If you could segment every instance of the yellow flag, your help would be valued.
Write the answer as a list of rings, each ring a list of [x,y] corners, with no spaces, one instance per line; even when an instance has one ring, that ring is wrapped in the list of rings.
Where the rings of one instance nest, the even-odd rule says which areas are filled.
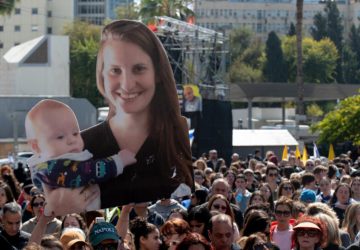
[[[334,148],[332,144],[330,144],[328,158],[330,160],[334,160],[335,156]]]
[[[300,159],[301,157],[301,153],[298,146],[296,146],[296,148],[295,155],[296,159]]]
[[[288,149],[286,145],[285,144],[282,155],[282,160],[287,160],[288,158]]]
[[[304,144],[302,159],[303,164],[306,165],[306,160],[307,162],[308,156],[307,151],[305,146]]]

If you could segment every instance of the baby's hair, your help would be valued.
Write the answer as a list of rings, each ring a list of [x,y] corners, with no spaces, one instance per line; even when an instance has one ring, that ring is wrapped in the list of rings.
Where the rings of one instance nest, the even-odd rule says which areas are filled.
[[[25,120],[25,124],[26,136],[28,140],[30,139],[34,139],[36,138],[36,134],[34,129],[36,121],[41,113],[48,110],[61,109],[66,109],[73,113],[72,109],[67,105],[59,101],[58,101],[51,99],[45,99],[38,102],[38,103],[33,106],[27,114]]]

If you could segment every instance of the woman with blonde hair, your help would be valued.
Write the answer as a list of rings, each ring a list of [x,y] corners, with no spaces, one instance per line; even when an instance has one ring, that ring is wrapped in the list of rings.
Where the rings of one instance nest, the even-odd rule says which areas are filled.
[[[356,242],[355,241],[355,238],[357,234],[360,230],[360,203],[353,203],[346,209],[343,223],[342,228],[345,231],[349,234],[352,243]]]

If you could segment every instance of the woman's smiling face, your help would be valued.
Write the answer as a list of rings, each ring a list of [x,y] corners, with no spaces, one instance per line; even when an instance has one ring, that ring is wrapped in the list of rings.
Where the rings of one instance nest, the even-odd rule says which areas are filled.
[[[124,112],[130,114],[137,114],[149,112],[149,106],[155,93],[155,71],[153,63],[148,54],[138,46],[132,43],[110,39],[105,43],[103,51],[104,62],[103,73],[105,93],[110,102],[116,107],[117,112]]]

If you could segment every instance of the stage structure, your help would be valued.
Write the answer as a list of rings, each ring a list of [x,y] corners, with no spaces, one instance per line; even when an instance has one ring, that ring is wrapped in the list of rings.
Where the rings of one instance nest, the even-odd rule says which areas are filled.
[[[203,98],[208,99],[227,100],[229,96],[229,90],[228,85],[225,81],[226,62],[229,58],[229,39],[222,33],[172,18],[165,16],[156,16],[154,30],[162,42],[168,54],[174,73],[176,81],[178,85],[189,84],[193,84],[198,85]]]

